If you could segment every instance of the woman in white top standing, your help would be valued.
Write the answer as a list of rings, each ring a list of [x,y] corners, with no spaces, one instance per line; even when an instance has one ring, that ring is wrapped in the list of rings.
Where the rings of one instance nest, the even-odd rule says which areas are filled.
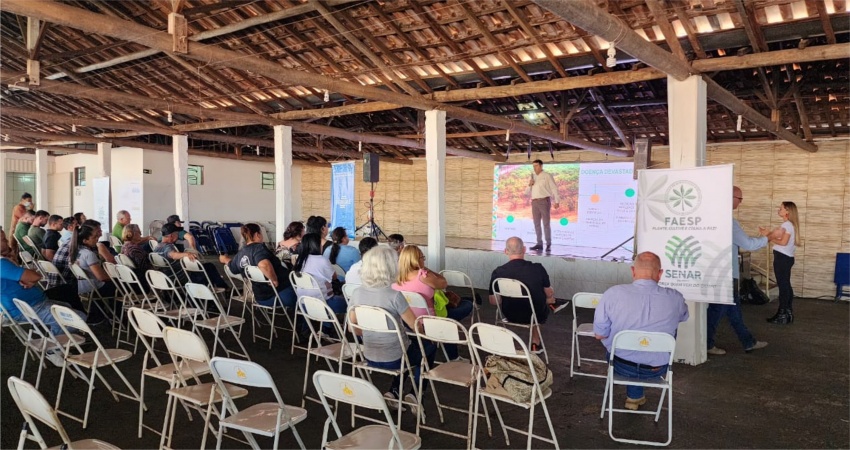
[[[791,280],[791,269],[794,264],[796,247],[800,244],[798,211],[794,202],[782,202],[777,213],[784,221],[779,228],[769,235],[769,240],[773,243],[774,271],[779,291],[779,309],[773,317],[767,319],[768,323],[779,324],[793,324],[792,300],[794,295]]]

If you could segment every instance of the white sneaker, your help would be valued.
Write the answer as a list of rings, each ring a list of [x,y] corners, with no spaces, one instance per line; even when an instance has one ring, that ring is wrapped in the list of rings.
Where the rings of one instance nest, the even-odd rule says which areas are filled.
[[[400,404],[398,400],[392,392],[384,392],[383,396],[387,405],[388,405],[389,409],[394,410],[392,411],[398,410]],[[407,411],[402,405],[402,412]]]
[[[448,362],[470,362],[469,360],[460,356],[457,357],[457,358],[449,360]]]
[[[726,355],[726,350],[722,349],[715,346],[707,350],[708,355]]]
[[[416,416],[420,409],[419,404],[416,397],[411,393],[409,393],[404,396],[404,401],[409,403],[410,410]],[[421,420],[424,421],[425,419],[425,414],[423,410],[421,413]]]
[[[59,350],[48,350],[45,354],[45,358],[57,367],[63,367],[64,363],[64,358]]]

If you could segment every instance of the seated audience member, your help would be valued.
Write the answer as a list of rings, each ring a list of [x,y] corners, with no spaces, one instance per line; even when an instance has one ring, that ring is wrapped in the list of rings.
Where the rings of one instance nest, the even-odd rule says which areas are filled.
[[[38,250],[31,249],[23,240],[23,237],[28,235],[29,229],[35,218],[35,212],[31,210],[27,210],[19,219],[13,232],[15,240],[20,244],[20,248],[28,252],[33,255],[35,255],[34,251]]]
[[[41,280],[41,276],[38,272],[18,266],[9,257],[11,250],[6,239],[5,232],[0,231],[0,237],[4,238],[0,246],[0,253],[2,257],[0,261],[0,302],[15,321],[25,321],[23,316],[13,301],[16,298],[23,301],[31,306],[46,325],[57,335],[64,334],[52,315],[49,308],[54,304],[60,304],[64,306],[71,306],[65,303],[50,301],[37,283]],[[80,311],[76,311],[82,319],[86,321],[86,315]]]
[[[323,251],[323,256],[329,259],[330,263],[340,266],[346,273],[352,265],[360,260],[360,254],[358,250],[353,247],[348,245],[350,241],[345,228],[343,227],[336,227],[331,234],[332,240],[332,245]],[[344,279],[339,281],[345,282]]]
[[[123,230],[125,226],[131,223],[131,216],[129,212],[125,210],[121,210],[116,213],[116,221],[113,227],[112,231],[112,235],[118,239],[123,241]]]
[[[491,304],[496,305],[498,301],[493,291],[493,281],[498,278],[505,278],[512,279],[522,282],[529,289],[535,314],[538,321],[541,325],[546,323],[550,309],[547,305],[555,303],[554,291],[551,286],[548,274],[542,265],[525,260],[526,249],[520,237],[511,237],[506,241],[505,254],[509,256],[509,261],[493,271],[489,285],[490,294],[489,299]],[[501,297],[501,303],[500,307],[503,315],[511,322],[526,324],[530,324],[532,311],[527,299],[521,298]],[[539,336],[539,330],[536,326],[532,332],[531,351],[538,354],[544,352]]]
[[[362,265],[362,258],[366,252],[379,245],[376,239],[372,237],[364,237],[359,243],[360,260],[354,263],[347,272],[345,278],[347,284],[360,284],[362,283],[360,274]]]
[[[135,266],[135,272],[143,288],[147,290],[147,285],[146,272],[153,268],[150,263],[148,256],[150,248],[148,244],[149,239],[143,238],[139,226],[135,224],[128,224],[122,228],[122,239],[123,245],[120,252],[130,258]]]
[[[166,224],[171,224],[175,226],[178,233],[177,241],[183,241],[186,243],[186,247],[193,249],[191,250],[197,249],[197,244],[193,235],[189,232],[184,229],[182,221],[178,215],[170,215],[166,220]]]
[[[345,313],[347,309],[347,304],[343,296],[338,295],[334,295],[332,288],[332,282],[336,277],[334,270],[330,262],[321,255],[321,235],[313,233],[306,233],[301,242],[301,248],[293,271],[308,273],[314,278],[322,290],[322,294],[328,305],[335,313],[340,314]]]
[[[390,248],[391,248],[397,252],[397,254],[400,254],[404,247],[405,243],[404,237],[400,234],[392,234],[387,237],[387,242]]]
[[[198,259],[198,254],[193,252],[179,252],[175,244],[178,238],[178,227],[173,223],[166,223],[162,228],[162,241],[157,247],[155,251],[169,262],[177,275],[179,284],[186,284],[188,281],[180,263],[181,258],[188,257],[194,261]],[[216,268],[212,263],[202,263],[202,267],[213,284],[217,292],[223,292],[228,286]],[[192,272],[189,278],[191,282],[206,285],[207,281],[203,274]]]
[[[51,261],[59,247],[60,231],[62,230],[63,218],[58,215],[50,215],[47,224],[47,229],[44,235],[43,244],[41,251],[45,260]]]
[[[73,215],[73,216],[77,223],[79,228],[86,220],[88,220],[84,213],[80,212],[78,212]]]
[[[47,211],[39,210],[36,214],[28,231],[27,235],[33,242],[36,247],[35,251],[40,252],[42,247],[43,247],[45,231],[42,227],[48,223],[50,215]],[[33,256],[37,256],[35,253]]]
[[[303,223],[299,222],[291,222],[287,227],[283,235],[283,240],[279,242],[276,251],[276,255],[279,259],[290,267],[294,266],[294,257],[297,255],[299,246],[306,229]]]
[[[407,325],[411,330],[415,325],[416,317],[401,293],[393,289],[391,285],[397,276],[396,252],[387,247],[376,247],[363,254],[361,273],[362,285],[352,293],[352,306],[362,305],[379,307],[385,310],[402,326]],[[415,380],[418,384],[422,356],[420,347],[417,342],[408,338],[407,333],[402,330],[401,334],[405,347],[398,347],[398,336],[391,334],[362,331],[363,352],[369,366],[392,370],[401,368],[403,354],[406,353],[411,366],[417,367],[414,371]],[[394,377],[390,391],[383,395],[388,399],[400,399],[404,393],[399,392],[399,377]],[[429,365],[433,365],[437,347],[430,341],[423,341]],[[411,392],[404,396],[405,401],[416,403],[416,399]],[[353,309],[349,314],[349,319],[352,323],[357,324],[357,317]]]
[[[618,332],[627,330],[661,332],[675,336],[679,323],[687,320],[689,316],[688,309],[682,294],[674,289],[657,286],[662,274],[661,262],[658,256],[651,252],[643,252],[637,256],[631,268],[633,279],[633,283],[614,286],[608,289],[603,295],[595,311],[594,330],[597,339],[601,340],[606,349],[610,352],[614,337]],[[668,370],[669,353],[659,352],[620,351],[614,356],[613,367],[615,374],[626,377],[644,379],[663,376]],[[647,401],[643,394],[643,387],[628,385],[625,407],[631,410],[636,410]]]
[[[95,250],[102,260],[114,264],[116,264],[115,256],[117,253],[108,240],[108,236],[104,236],[102,230],[102,226],[100,222],[92,219],[87,219],[81,225],[91,227],[97,229],[99,238],[96,244]]]
[[[425,265],[425,256],[416,245],[408,245],[403,248],[399,257],[397,281],[392,286],[395,290],[415,292],[423,296],[428,306],[427,310],[410,307],[417,317],[421,315],[435,315],[434,302],[435,289],[446,289],[448,284],[445,278],[439,273],[429,270]],[[471,301],[458,299],[459,303],[447,305],[447,317],[460,322],[472,312],[473,306]],[[459,359],[457,345],[451,344],[444,345],[449,360],[455,360]]]
[[[292,287],[289,278],[290,271],[284,267],[280,260],[266,247],[259,225],[250,223],[242,226],[240,231],[245,244],[233,258],[226,255],[220,255],[219,259],[221,263],[226,264],[234,274],[244,274],[246,266],[257,266],[262,273],[270,280],[281,299],[284,307],[294,307],[297,299],[295,292]],[[264,306],[276,306],[274,292],[266,283],[258,284],[252,284],[251,286],[256,302]]]
[[[327,239],[329,230],[328,229],[328,222],[323,216],[310,216],[306,223],[306,233],[312,233],[320,235],[320,244],[322,253],[333,243]]]
[[[59,245],[61,246],[65,244],[70,240],[72,233],[78,226],[76,219],[72,216],[63,219],[62,225],[62,230],[60,233]]]
[[[97,290],[101,297],[114,297],[116,287],[102,265],[97,253],[97,245],[102,233],[99,227],[85,225],[77,231],[70,244],[69,257],[71,264],[77,263],[82,270],[87,274],[90,281],[78,280],[77,292],[81,295]]]

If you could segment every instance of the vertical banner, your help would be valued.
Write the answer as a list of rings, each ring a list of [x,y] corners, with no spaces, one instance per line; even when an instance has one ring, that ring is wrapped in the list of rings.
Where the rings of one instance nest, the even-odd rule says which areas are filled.
[[[637,244],[639,252],[650,251],[661,257],[663,273],[659,284],[680,291],[688,300],[713,303],[733,303],[732,278],[734,257],[732,253],[732,195],[733,165],[723,165],[687,169],[643,170],[639,172],[637,211]]]
[[[103,177],[92,179],[93,203],[94,211],[92,219],[96,220],[101,223],[105,236],[111,230],[110,215],[110,177]]]
[[[353,238],[355,225],[354,200],[354,178],[355,164],[352,160],[351,162],[335,163],[332,166],[331,193],[331,219],[330,228],[340,227],[345,227],[348,233],[349,237]]]

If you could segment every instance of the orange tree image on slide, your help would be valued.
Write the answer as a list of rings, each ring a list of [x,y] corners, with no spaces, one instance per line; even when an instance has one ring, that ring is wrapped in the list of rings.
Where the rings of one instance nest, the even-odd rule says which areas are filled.
[[[510,222],[517,219],[527,219],[531,220],[532,216],[530,195],[528,193],[529,182],[533,173],[533,168],[531,164],[522,165],[503,165],[498,167],[498,182],[495,188],[497,192],[495,214],[499,219],[503,218]],[[578,215],[578,198],[579,166],[575,164],[553,164],[544,166],[544,170],[553,175],[555,182],[558,187],[560,198],[560,209],[550,211],[552,220],[559,221],[576,222]]]

